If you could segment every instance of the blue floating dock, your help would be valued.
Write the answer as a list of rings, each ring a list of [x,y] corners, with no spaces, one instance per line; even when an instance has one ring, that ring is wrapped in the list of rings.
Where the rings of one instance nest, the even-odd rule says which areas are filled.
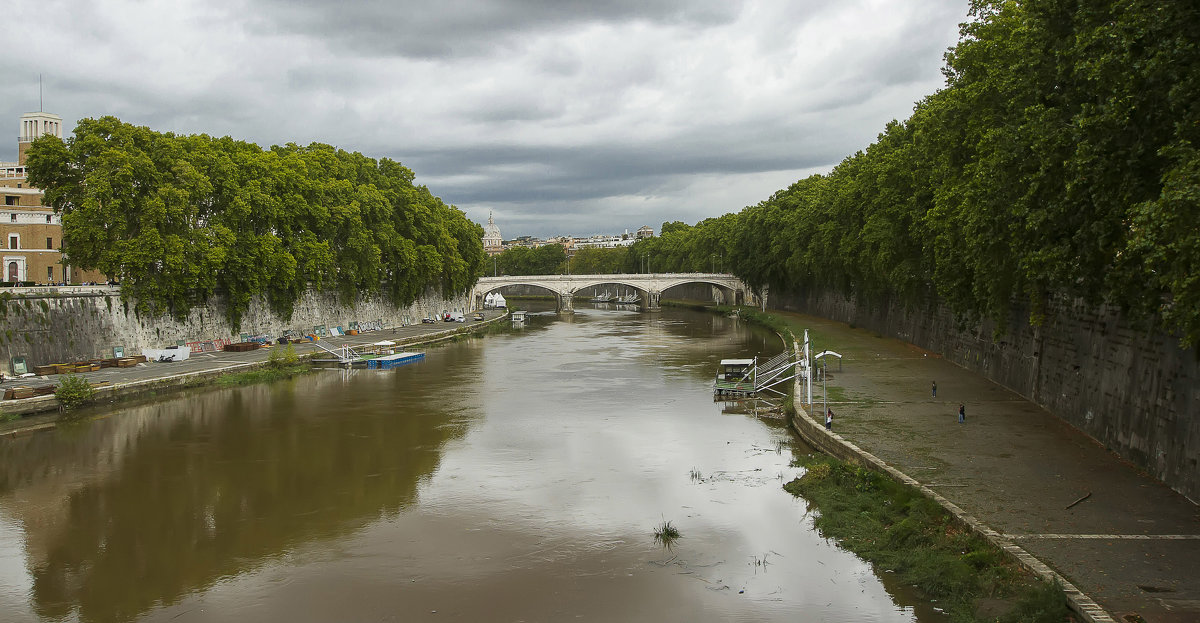
[[[417,352],[403,352],[390,355],[374,358],[367,361],[367,369],[389,369],[425,358],[425,353]]]

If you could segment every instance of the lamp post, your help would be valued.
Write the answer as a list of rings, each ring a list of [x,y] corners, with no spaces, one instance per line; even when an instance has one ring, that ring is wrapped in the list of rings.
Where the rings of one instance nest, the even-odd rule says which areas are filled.
[[[717,255],[713,254],[709,257],[711,258],[712,266],[712,273],[716,274],[715,265],[715,260],[716,256]]]
[[[493,261],[494,275],[492,276],[496,277],[498,276],[497,265],[496,256],[492,254]]]

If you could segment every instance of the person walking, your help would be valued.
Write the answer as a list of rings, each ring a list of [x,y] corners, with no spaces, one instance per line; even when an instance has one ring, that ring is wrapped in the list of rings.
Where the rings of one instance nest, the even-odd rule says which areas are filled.
[[[828,409],[826,415],[825,426],[827,430],[832,430],[832,424],[833,414],[831,409]]]
[[[958,423],[965,423],[965,406],[960,403],[958,414]]]
[[[936,381],[932,381],[932,397],[936,399],[937,393],[937,386]]]

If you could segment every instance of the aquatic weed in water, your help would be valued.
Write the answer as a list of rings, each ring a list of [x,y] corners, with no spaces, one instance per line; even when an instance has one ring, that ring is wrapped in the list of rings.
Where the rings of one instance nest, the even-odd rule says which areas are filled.
[[[677,540],[681,538],[681,534],[677,528],[673,526],[670,521],[663,521],[654,531],[654,540],[665,548],[670,549]]]

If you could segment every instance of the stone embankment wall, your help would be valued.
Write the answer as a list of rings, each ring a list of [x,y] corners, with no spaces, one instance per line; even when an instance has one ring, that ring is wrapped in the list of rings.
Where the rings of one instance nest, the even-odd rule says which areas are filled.
[[[993,338],[996,326],[989,322],[963,322],[937,301],[909,309],[895,301],[864,302],[836,294],[815,292],[804,295],[771,295],[768,305],[837,320],[909,342],[941,355],[1026,397],[1090,436],[1192,500],[1200,500],[1200,353],[1195,349],[1182,349],[1176,336],[1130,325],[1115,308],[1096,309],[1077,302],[1055,304],[1041,327],[1030,326],[1028,309],[1016,307],[1012,310],[1006,332]]]
[[[408,307],[395,308],[383,298],[362,298],[349,305],[341,303],[335,294],[310,292],[297,301],[292,318],[285,320],[276,317],[261,298],[255,299],[244,316],[240,330],[236,330],[226,321],[222,303],[218,298],[207,306],[193,309],[185,320],[178,321],[170,317],[149,317],[136,315],[133,301],[122,302],[118,287],[71,288],[53,292],[46,288],[14,289],[0,294],[0,371],[11,375],[13,357],[24,357],[30,366],[113,357],[113,347],[122,346],[126,355],[140,354],[143,349],[214,340],[240,341],[240,333],[279,336],[289,329],[298,334],[310,333],[317,325],[349,327],[350,323],[380,322],[384,328],[420,322],[423,317],[437,315],[444,311],[467,311],[470,305],[467,296],[445,298],[431,291]]]

